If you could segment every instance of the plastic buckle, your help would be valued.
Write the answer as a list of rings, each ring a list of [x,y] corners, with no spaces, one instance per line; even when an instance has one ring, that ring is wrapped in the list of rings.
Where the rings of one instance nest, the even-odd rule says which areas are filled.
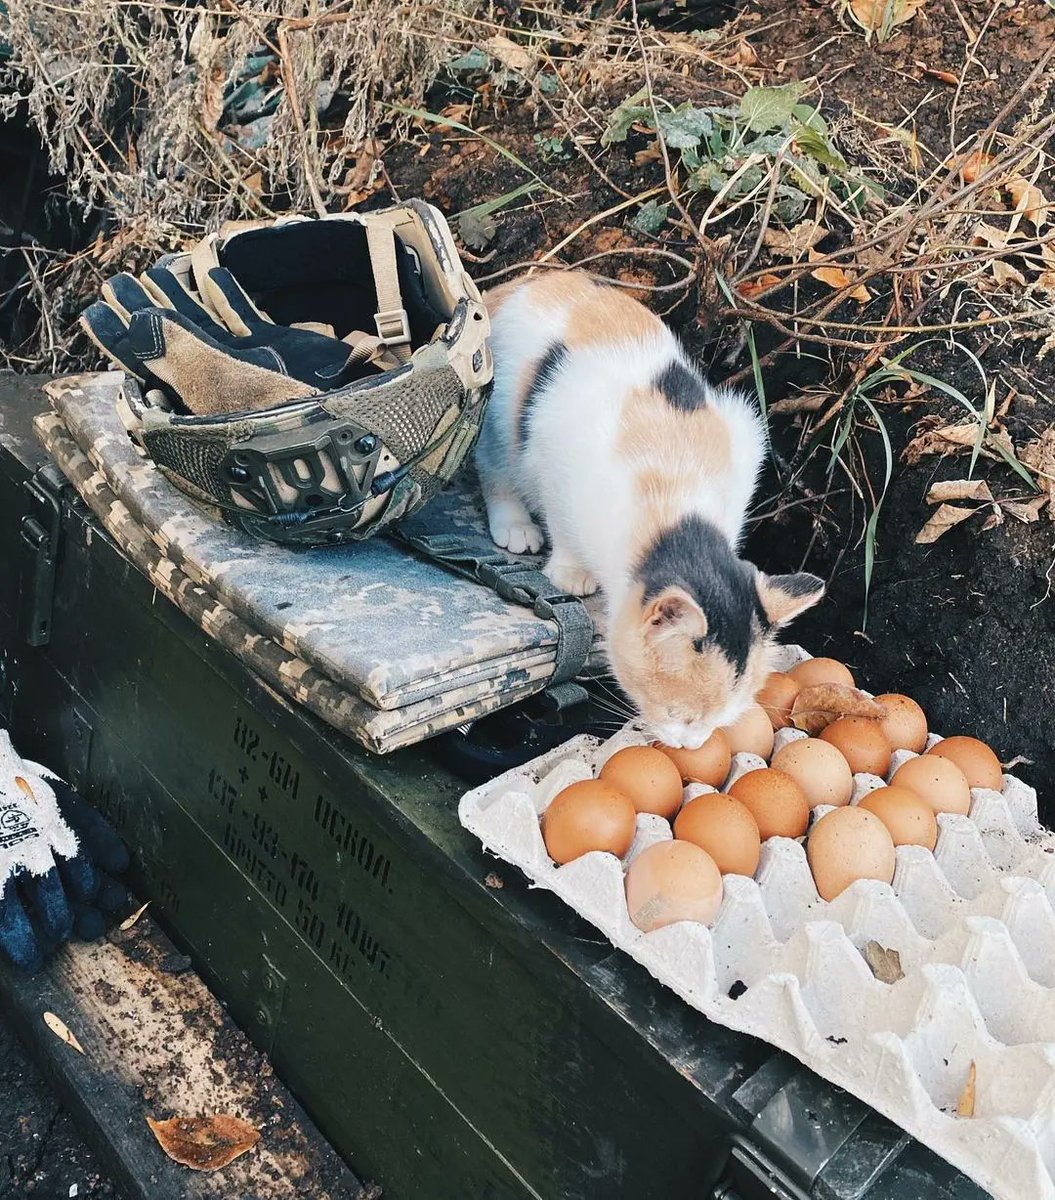
[[[540,595],[535,598],[534,607],[535,614],[542,619],[557,619],[554,610],[555,606],[567,604],[582,604],[582,597],[567,593],[556,593],[551,595]]]
[[[401,308],[375,313],[375,324],[380,342],[385,346],[409,345],[411,341],[411,335],[408,316],[405,308]]]

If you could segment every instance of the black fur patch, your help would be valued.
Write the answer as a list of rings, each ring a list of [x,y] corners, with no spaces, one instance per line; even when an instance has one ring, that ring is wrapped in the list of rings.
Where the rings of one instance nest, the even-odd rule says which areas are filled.
[[[532,379],[526,391],[519,416],[518,438],[521,445],[526,441],[529,420],[534,403],[544,388],[548,385],[563,366],[567,358],[568,352],[567,346],[562,342],[557,342],[547,350],[539,361]]]
[[[746,666],[755,628],[769,629],[769,622],[761,606],[753,569],[738,557],[716,527],[693,515],[661,534],[642,559],[635,575],[644,584],[646,602],[670,586],[679,586],[693,596],[705,614],[708,624],[706,642],[721,649],[740,673]]]
[[[678,411],[693,412],[705,407],[707,403],[707,387],[699,375],[679,360],[674,360],[658,374],[653,384],[664,396],[670,405]]]

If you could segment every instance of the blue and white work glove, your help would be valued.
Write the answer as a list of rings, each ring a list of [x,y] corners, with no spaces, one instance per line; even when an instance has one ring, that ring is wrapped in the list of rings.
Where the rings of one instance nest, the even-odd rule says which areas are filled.
[[[91,941],[105,932],[106,916],[127,903],[127,892],[112,876],[128,868],[128,854],[118,835],[98,813],[52,772],[17,755],[6,731],[0,730],[0,953],[21,968],[35,971],[54,948],[73,937]]]

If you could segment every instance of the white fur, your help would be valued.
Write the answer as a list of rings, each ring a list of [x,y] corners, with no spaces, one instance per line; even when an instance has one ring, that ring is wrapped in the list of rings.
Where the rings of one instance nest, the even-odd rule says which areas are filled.
[[[631,481],[643,469],[652,467],[674,476],[682,464],[695,473],[699,450],[694,444],[655,444],[634,460],[616,449],[624,407],[634,387],[647,387],[674,358],[689,363],[672,331],[657,322],[656,337],[577,350],[532,405],[527,446],[519,450],[514,408],[523,376],[564,333],[568,312],[556,306],[541,312],[526,288],[509,295],[492,320],[492,343],[495,366],[494,389],[476,455],[494,540],[516,553],[541,549],[542,535],[531,514],[543,519],[552,552],[546,571],[557,585],[583,594],[571,584],[588,577],[597,582],[612,607],[620,601],[631,579],[636,528],[642,514]],[[699,485],[685,503],[683,515],[700,514],[724,533],[733,547],[739,544],[746,515],[765,454],[765,433],[751,400],[739,392],[710,387],[709,405],[722,415],[730,436],[729,468],[722,474],[699,478]]]

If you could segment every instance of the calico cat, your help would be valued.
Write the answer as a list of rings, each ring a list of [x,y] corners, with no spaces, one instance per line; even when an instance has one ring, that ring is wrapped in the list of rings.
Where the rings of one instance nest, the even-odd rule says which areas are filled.
[[[624,291],[581,271],[543,272],[493,290],[484,297],[493,323],[494,389],[476,454],[492,539],[512,553],[538,552],[548,537],[547,574],[556,586],[580,596],[601,589],[607,606],[608,658],[617,680],[655,736],[671,746],[697,748],[718,727],[732,723],[749,706],[770,670],[775,631],[821,599],[825,585],[810,573],[768,576],[737,556],[744,522],[765,453],[765,433],[754,406],[742,393],[713,387],[699,375],[668,326]]]

